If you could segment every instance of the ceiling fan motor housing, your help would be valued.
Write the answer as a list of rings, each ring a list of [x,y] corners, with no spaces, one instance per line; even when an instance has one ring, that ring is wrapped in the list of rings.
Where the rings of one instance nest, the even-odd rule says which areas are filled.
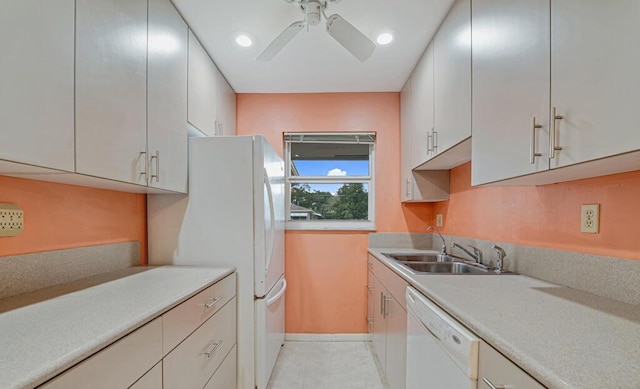
[[[308,25],[314,26],[320,23],[321,19],[321,11],[322,9],[320,1],[311,0],[307,2],[305,8],[306,21]]]

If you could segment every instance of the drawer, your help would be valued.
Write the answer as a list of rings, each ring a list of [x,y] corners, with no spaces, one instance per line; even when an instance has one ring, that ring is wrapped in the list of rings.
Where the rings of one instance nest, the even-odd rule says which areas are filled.
[[[163,363],[163,375],[164,389],[201,389],[209,380],[230,350],[234,347],[236,340],[236,302],[235,298],[230,301],[164,358]]]
[[[490,384],[498,388],[529,389],[544,389],[544,387],[524,371],[486,343],[482,341],[480,344],[479,355],[478,376],[479,388],[484,389],[492,389]]]
[[[237,375],[236,367],[237,365],[237,353],[235,345],[213,376],[203,389],[236,389]]]
[[[404,279],[394,272],[371,254],[368,254],[368,264],[369,268],[388,291],[400,304],[404,308],[406,309],[406,299],[405,295],[408,284]]]
[[[154,367],[128,389],[162,389],[162,363],[158,362]]]
[[[61,389],[76,388],[109,389],[128,388],[162,359],[162,320],[158,318],[112,344],[106,348],[68,370],[41,387],[45,389]]]
[[[163,353],[165,355],[173,349],[197,328],[236,295],[236,275],[234,273],[221,280],[184,302],[169,311],[162,316],[163,324]]]

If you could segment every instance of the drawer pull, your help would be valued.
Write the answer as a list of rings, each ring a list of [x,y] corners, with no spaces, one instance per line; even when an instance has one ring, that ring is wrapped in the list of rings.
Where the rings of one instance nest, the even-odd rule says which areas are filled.
[[[220,342],[214,342],[213,345],[212,349],[204,353],[205,356],[210,359],[215,353],[218,348],[222,345],[223,341],[223,340],[218,341]]]
[[[205,309],[210,309],[212,307],[222,299],[222,297],[216,297],[211,300],[211,302],[205,304]]]
[[[499,385],[497,386],[492,383],[491,382],[489,379],[485,378],[483,378],[483,382],[487,385],[492,389],[505,389],[506,387],[502,385]]]

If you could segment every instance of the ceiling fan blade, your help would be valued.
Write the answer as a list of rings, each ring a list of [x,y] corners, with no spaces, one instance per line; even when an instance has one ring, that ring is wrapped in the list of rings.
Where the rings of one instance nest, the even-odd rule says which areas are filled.
[[[290,25],[275,38],[256,58],[257,60],[262,61],[269,61],[275,57],[304,27],[304,21],[296,21]]]
[[[326,27],[328,33],[339,43],[360,61],[363,62],[372,55],[376,47],[374,43],[355,27],[344,19],[339,14],[334,14],[327,18]]]

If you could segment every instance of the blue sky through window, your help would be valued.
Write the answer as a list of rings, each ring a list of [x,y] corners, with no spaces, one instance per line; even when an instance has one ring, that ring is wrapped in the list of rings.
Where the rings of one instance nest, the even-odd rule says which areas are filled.
[[[300,177],[309,176],[336,176],[336,178],[347,176],[365,176],[369,175],[369,160],[350,161],[322,160],[294,160],[293,162],[297,169]],[[310,187],[315,190],[328,191],[335,194],[343,184],[327,184],[315,185],[311,184]]]

